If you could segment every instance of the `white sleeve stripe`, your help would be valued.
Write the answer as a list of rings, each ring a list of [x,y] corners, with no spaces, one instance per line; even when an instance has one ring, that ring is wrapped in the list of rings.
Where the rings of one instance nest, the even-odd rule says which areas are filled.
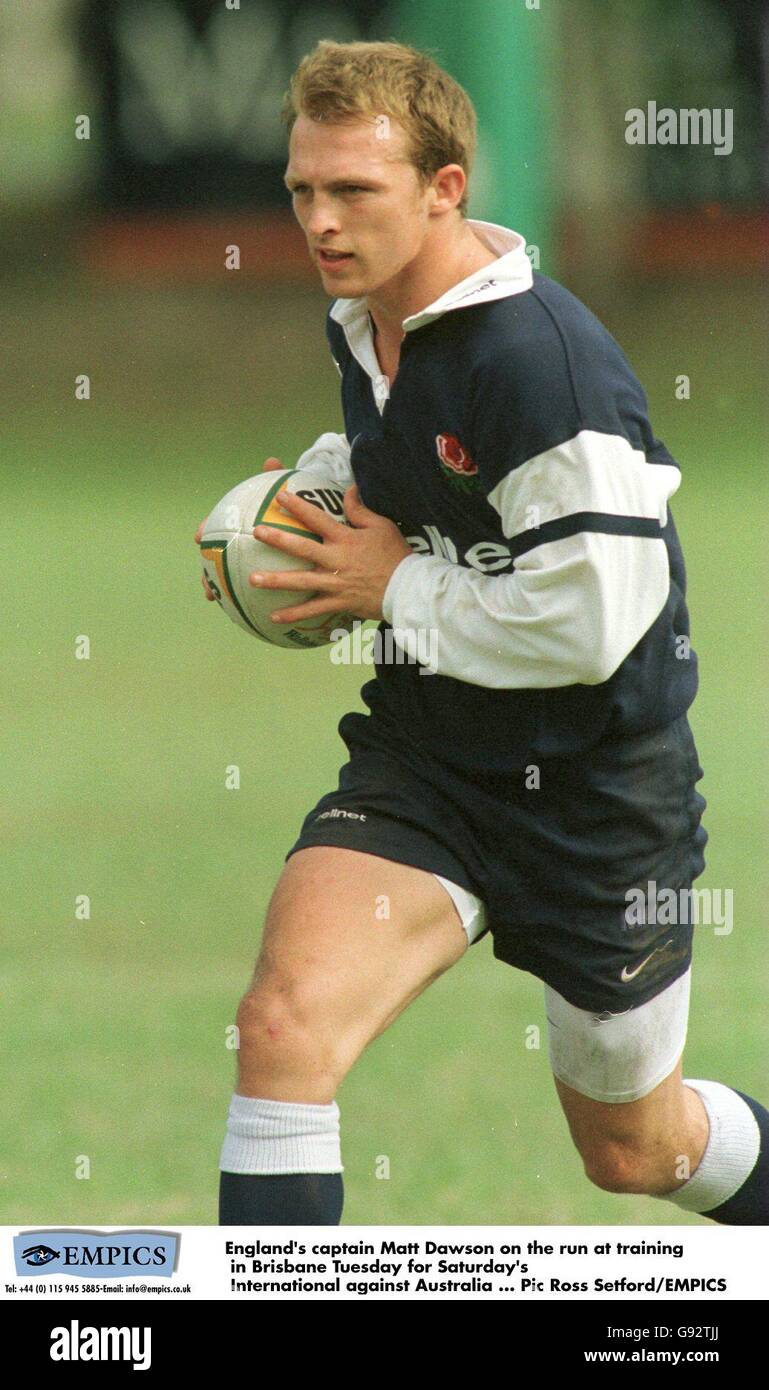
[[[600,684],[610,678],[663,610],[669,593],[669,564],[665,541],[615,535],[581,533],[532,550],[512,574],[489,576],[434,556],[411,555],[402,561],[391,577],[382,603],[385,620],[398,631],[436,633],[434,668],[438,673],[489,688],[553,688],[577,683]]]
[[[571,439],[536,456],[510,471],[488,495],[488,500],[501,517],[504,535],[509,538],[574,514],[587,513],[654,519],[663,527],[667,521],[667,501],[681,484],[680,471],[675,465],[650,463],[641,449],[634,449],[624,437],[584,429]]]

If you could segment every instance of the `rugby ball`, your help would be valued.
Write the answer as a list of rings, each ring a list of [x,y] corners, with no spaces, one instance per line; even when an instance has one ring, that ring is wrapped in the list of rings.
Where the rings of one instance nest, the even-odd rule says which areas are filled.
[[[283,489],[298,495],[346,525],[342,489],[304,470],[270,470],[244,481],[228,492],[210,512],[199,545],[203,572],[220,606],[235,625],[270,644],[290,649],[315,648],[330,643],[332,631],[349,631],[356,620],[352,614],[326,613],[288,625],[271,622],[272,612],[309,601],[315,591],[257,588],[248,583],[251,572],[306,570],[314,568],[310,562],[290,555],[254,538],[253,527],[264,524],[280,531],[322,541],[322,537],[285,511],[277,501],[277,493]]]

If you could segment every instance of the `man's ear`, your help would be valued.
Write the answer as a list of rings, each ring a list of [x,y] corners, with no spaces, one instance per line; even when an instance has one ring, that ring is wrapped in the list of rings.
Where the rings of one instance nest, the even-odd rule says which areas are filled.
[[[435,173],[431,182],[431,189],[433,198],[431,211],[442,214],[458,206],[465,191],[467,180],[466,174],[459,164],[453,163],[444,166]]]

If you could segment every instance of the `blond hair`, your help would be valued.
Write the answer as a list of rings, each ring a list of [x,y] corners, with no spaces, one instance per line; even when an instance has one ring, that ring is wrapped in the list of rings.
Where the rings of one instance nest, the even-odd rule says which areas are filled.
[[[474,108],[465,90],[426,54],[398,42],[338,42],[321,39],[313,50],[303,58],[292,78],[283,102],[282,117],[289,133],[299,113],[319,120],[342,121],[347,119],[388,117],[397,121],[406,132],[410,160],[421,182],[426,186],[438,170],[448,163],[460,164],[469,180],[476,148],[477,121]],[[458,207],[462,215],[466,212],[469,194],[467,186]]]

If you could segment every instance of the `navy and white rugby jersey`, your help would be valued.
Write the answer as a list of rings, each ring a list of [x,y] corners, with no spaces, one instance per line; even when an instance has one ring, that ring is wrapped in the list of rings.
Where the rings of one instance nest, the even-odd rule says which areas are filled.
[[[384,735],[478,775],[521,768],[534,758],[577,754],[601,740],[668,725],[688,709],[697,689],[697,659],[689,647],[684,562],[667,501],[681,482],[678,466],[651,430],[644,392],[615,340],[588,309],[564,287],[532,270],[521,235],[490,223],[469,222],[498,258],[455,286],[426,309],[404,320],[399,369],[391,390],[377,362],[366,299],[334,300],[327,318],[327,337],[340,373],[345,432],[323,434],[296,464],[325,474],[345,486],[357,481],[364,504],[394,521],[414,551],[399,564],[387,588],[382,611],[400,647],[415,657],[429,650],[432,675],[415,662],[381,663],[362,693]]]

